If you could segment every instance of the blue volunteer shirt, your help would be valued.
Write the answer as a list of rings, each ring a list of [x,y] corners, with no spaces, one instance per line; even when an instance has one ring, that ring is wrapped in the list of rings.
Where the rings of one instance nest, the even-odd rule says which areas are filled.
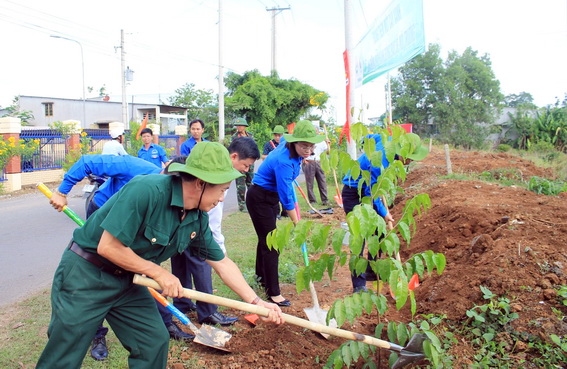
[[[198,142],[193,138],[195,137],[190,138],[184,142],[182,144],[180,148],[180,154],[182,155],[189,156],[191,151]],[[199,142],[206,142],[209,140],[203,139]]]
[[[102,177],[109,177],[104,184],[100,186],[93,199],[96,205],[100,207],[114,194],[133,178],[138,175],[151,174],[158,174],[162,170],[153,164],[141,159],[130,156],[100,155],[84,155],[75,163],[65,175],[58,189],[62,193],[67,195],[74,185],[90,174],[92,174]]]
[[[168,159],[164,148],[158,145],[152,143],[146,151],[144,144],[138,152],[138,158],[145,160],[153,164],[161,169],[162,167],[162,163],[167,163]]]
[[[362,188],[362,192],[363,196],[371,197],[371,188],[376,184],[381,173],[381,168],[372,166],[370,160],[364,152],[358,159],[357,159],[360,165],[360,169],[363,170],[370,171],[371,177],[371,183],[369,188],[364,182]],[[367,136],[367,138],[374,138],[376,145],[376,151],[382,151],[382,164],[383,168],[389,167],[389,163],[386,157],[386,153],[382,141],[380,134],[372,134]],[[359,181],[363,179],[361,174],[356,180],[350,176],[350,173],[347,173],[341,182],[345,185],[354,188],[358,188]],[[388,211],[380,198],[374,199],[374,208],[383,218],[388,212]]]
[[[290,158],[290,152],[286,147],[286,141],[282,138],[277,148],[268,155],[259,168],[253,180],[253,183],[267,190],[278,193],[281,202],[285,210],[291,210],[295,209],[294,198],[293,180],[298,177],[300,170],[300,165],[303,159],[302,157],[294,158]]]

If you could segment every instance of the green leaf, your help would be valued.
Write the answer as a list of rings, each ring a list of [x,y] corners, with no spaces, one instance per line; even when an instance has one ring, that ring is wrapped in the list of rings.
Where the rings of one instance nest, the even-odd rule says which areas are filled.
[[[391,342],[396,342],[397,336],[397,326],[395,322],[390,321],[388,324],[387,331],[388,340]]]
[[[362,305],[364,308],[366,312],[366,314],[370,314],[372,311],[374,305],[371,297],[371,294],[365,293],[358,293],[360,294],[355,294],[360,296],[362,301]]]
[[[399,345],[404,346],[405,346],[406,343],[408,339],[408,331],[405,325],[406,324],[400,323],[398,324],[397,333],[397,341]]]
[[[295,226],[293,230],[294,237],[294,241],[296,246],[299,247],[305,242],[306,242],[308,232],[311,227],[313,223],[313,221],[308,221],[300,220]]]
[[[338,228],[333,234],[332,239],[332,246],[335,253],[338,254],[341,252],[342,247],[342,243],[346,234],[346,230],[342,228]]]
[[[345,307],[343,301],[344,300],[336,300],[332,308],[333,315],[337,323],[338,327],[341,327],[344,323],[346,319],[346,314]]]
[[[344,344],[343,346],[342,344],[341,350],[342,358],[346,366],[348,367],[350,366],[352,362],[352,358],[350,349],[348,344]]]
[[[443,272],[445,268],[446,264],[446,259],[444,254],[441,253],[437,253],[433,255],[433,261],[437,269],[438,276],[439,274],[440,276]]]
[[[326,174],[330,172],[331,170],[331,168],[329,160],[328,155],[321,155],[320,158],[320,164],[321,168]],[[330,155],[334,154],[335,152],[335,150],[333,150]],[[336,153],[335,156],[337,156],[337,164],[338,162],[338,157]],[[333,168],[336,168],[336,166],[333,166]]]
[[[326,245],[327,240],[328,236],[331,226],[329,225],[325,225],[317,223],[313,228],[311,236],[312,243],[314,248],[314,252],[317,253],[323,251]]]
[[[327,269],[328,275],[330,280],[334,280],[333,279],[334,268],[337,257],[336,255],[330,255],[328,260],[327,261]]]
[[[351,324],[354,322],[355,316],[355,312],[353,306],[352,296],[348,296],[343,299],[345,308],[346,318]]]
[[[362,295],[369,295],[365,293],[364,294],[358,293],[356,293],[351,295],[353,302],[352,306],[355,316],[358,317],[362,315],[363,308],[362,301]]]
[[[356,275],[359,275],[365,272],[367,268],[368,262],[368,261],[366,258],[362,257],[358,257],[358,259],[355,266],[355,270],[354,271]]]
[[[397,227],[399,232],[402,237],[406,242],[408,246],[409,246],[411,239],[411,233],[408,224],[404,222],[401,221],[397,223]]]
[[[359,235],[355,235],[351,234],[349,238],[349,246],[352,254],[357,255],[361,254],[363,243],[363,238]]]
[[[396,294],[396,308],[399,310],[404,306],[407,301],[409,294],[408,281],[407,276],[402,271],[399,275],[397,282],[397,286],[395,294]]]
[[[306,286],[304,282],[305,278],[304,277],[304,269],[299,269],[296,274],[296,290],[298,294],[305,289],[306,289]]]
[[[337,167],[339,163],[339,152],[335,150],[332,150],[329,155],[330,157],[330,164],[331,168],[337,168]]]
[[[420,277],[423,277],[424,271],[424,265],[422,259],[420,255],[414,255],[412,259],[412,260],[414,263],[414,267],[416,274],[417,272]]]
[[[429,340],[429,341],[435,348],[438,352],[442,352],[442,345],[440,341],[435,334],[431,331],[426,331],[424,332]]]
[[[359,352],[363,359],[368,359],[370,352],[369,347],[370,346],[361,342],[356,342],[358,345]]]
[[[431,274],[435,265],[433,261],[433,254],[434,254],[432,250],[427,250],[427,251],[421,254],[425,261],[428,273]]]
[[[349,344],[350,349],[351,353],[352,360],[355,364],[357,362],[360,356],[360,353],[358,343],[357,341],[350,341]]]
[[[372,235],[367,241],[368,252],[369,252],[372,257],[376,257],[379,251],[380,239],[377,235]]]
[[[417,309],[416,301],[414,291],[411,291],[410,289],[409,293],[411,306],[411,312],[412,316],[415,316]]]

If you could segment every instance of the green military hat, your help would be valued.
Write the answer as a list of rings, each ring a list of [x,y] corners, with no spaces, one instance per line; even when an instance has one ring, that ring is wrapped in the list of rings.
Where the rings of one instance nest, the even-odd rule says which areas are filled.
[[[285,132],[284,127],[280,125],[276,125],[273,130],[272,133],[275,134],[284,134]]]
[[[284,138],[286,142],[300,142],[319,143],[323,141],[324,137],[318,134],[314,126],[311,121],[305,120],[300,120],[296,125],[294,129],[293,134],[284,134]]]
[[[247,119],[241,118],[237,118],[234,122],[234,126],[244,126],[248,127],[249,126],[246,120]]]
[[[168,169],[169,172],[182,172],[190,174],[208,183],[215,184],[220,184],[229,182],[244,175],[233,167],[228,151],[224,146],[217,142],[210,142],[200,142],[196,144],[187,158],[185,164],[177,163],[171,163]]]

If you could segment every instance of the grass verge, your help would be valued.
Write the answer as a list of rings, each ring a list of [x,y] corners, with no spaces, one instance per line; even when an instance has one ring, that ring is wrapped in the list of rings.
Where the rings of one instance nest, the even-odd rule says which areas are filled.
[[[21,302],[4,307],[0,311],[0,341],[3,342],[0,348],[0,368],[13,369],[33,369],[47,341],[47,329],[51,315],[50,291],[47,289]],[[254,276],[257,238],[252,225],[249,215],[244,213],[235,213],[225,217],[223,221],[223,233],[225,237],[229,257],[236,262],[250,285],[260,294]],[[82,364],[82,369],[122,369],[128,368],[127,358],[128,354],[110,328],[107,338],[110,353],[108,359],[102,362],[94,361],[88,352]],[[280,283],[295,283],[295,274],[303,261],[300,250],[285,249],[280,258]],[[170,357],[183,357],[186,367],[198,367],[198,357],[185,358],[186,344],[170,340]],[[213,277],[213,284],[216,294],[227,298],[240,299],[236,294],[225,285],[214,272]],[[304,199],[297,193],[300,209],[305,210],[309,208]],[[335,192],[334,185],[328,184],[328,193],[331,200]],[[169,261],[162,265],[169,269]],[[287,217],[281,222],[288,222]]]

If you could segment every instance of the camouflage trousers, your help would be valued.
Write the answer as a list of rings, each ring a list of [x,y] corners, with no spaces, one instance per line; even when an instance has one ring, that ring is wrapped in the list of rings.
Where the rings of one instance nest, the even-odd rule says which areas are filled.
[[[251,165],[248,172],[244,173],[245,175],[236,179],[237,198],[238,202],[239,210],[244,212],[246,209],[245,196],[247,189],[251,186],[254,175],[254,165]]]

